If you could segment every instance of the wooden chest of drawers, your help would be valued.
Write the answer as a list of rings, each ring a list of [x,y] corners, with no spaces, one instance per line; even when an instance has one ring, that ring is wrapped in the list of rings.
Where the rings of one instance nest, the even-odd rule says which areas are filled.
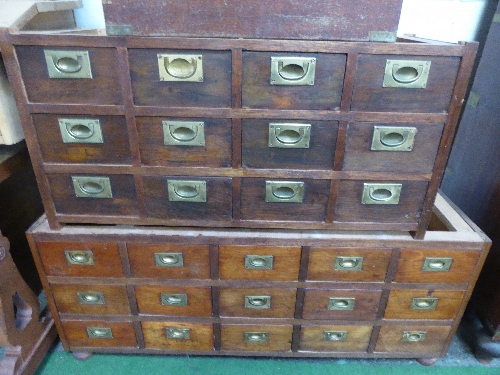
[[[65,226],[60,230],[50,230],[46,218],[41,218],[27,233],[65,349],[75,352],[103,352],[176,354],[338,357],[412,357],[431,360],[445,354],[462,315],[490,246],[490,240],[438,194],[431,226],[423,240],[416,240],[405,232],[354,232],[168,228],[163,229],[113,226]]]
[[[423,43],[411,40],[395,43],[278,40],[153,38],[63,35],[9,34],[4,47],[6,63],[22,113],[26,136],[52,230],[66,223],[123,224],[181,226],[413,231],[418,239],[423,237],[451,144],[477,47],[475,43],[459,45]]]

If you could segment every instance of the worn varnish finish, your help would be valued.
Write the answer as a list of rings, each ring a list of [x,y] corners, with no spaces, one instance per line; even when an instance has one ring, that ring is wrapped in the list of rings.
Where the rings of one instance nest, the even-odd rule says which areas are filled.
[[[423,240],[415,240],[406,232],[352,232],[171,228],[155,228],[96,226],[66,226],[59,230],[51,230],[46,220],[40,220],[33,226],[28,235],[64,347],[75,352],[97,352],[248,355],[300,357],[402,357],[435,358],[445,354],[465,308],[489,247],[489,240],[465,221],[442,197],[438,196],[433,223],[440,223],[428,229]],[[126,289],[121,311],[111,315],[97,313],[78,303],[70,307],[59,302],[61,291],[68,293],[61,301],[68,303],[77,289],[88,291],[103,291],[105,300],[108,292]],[[89,250],[93,252],[95,266],[68,265],[64,257],[64,249]],[[273,270],[252,270],[244,267],[244,255],[273,256]],[[428,258],[453,258],[449,271],[422,272],[422,261]],[[182,254],[183,265],[178,267],[157,267],[155,253]],[[361,270],[333,270],[337,257],[353,258],[364,257]],[[111,328],[118,339],[90,338],[84,336],[87,327]],[[413,298],[439,298],[435,310],[414,310],[410,308]],[[187,306],[161,305],[161,294],[187,294]],[[354,299],[353,310],[328,310],[329,298]],[[425,332],[425,341],[403,344],[401,337],[405,331]],[[270,299],[269,308],[245,308],[245,297]],[[99,275],[92,268],[100,269],[105,254],[114,276]],[[176,329],[179,335],[189,333],[189,339],[167,339],[166,329]],[[347,332],[346,342],[324,341],[325,335],[333,338]],[[243,342],[244,332],[253,333],[253,342]],[[268,333],[268,343],[260,342],[263,333]],[[119,300],[111,295],[111,305]],[[409,280],[401,280],[405,272]]]

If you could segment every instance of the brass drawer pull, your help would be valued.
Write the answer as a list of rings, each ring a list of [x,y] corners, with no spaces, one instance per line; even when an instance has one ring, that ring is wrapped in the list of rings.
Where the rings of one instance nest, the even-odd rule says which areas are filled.
[[[268,343],[269,341],[269,333],[267,332],[244,332],[244,336],[243,341],[249,343]]]
[[[72,119],[62,118],[58,120],[63,143],[90,143],[92,144],[103,143],[103,137],[99,119]]]
[[[160,81],[178,81],[199,82],[203,82],[203,55],[174,54],[157,54]]]
[[[102,292],[77,292],[77,297],[80,304],[100,305],[104,305],[105,301],[104,296]]]
[[[271,296],[246,296],[244,297],[245,301],[244,306],[245,308],[254,309],[267,309],[271,308]]]
[[[422,342],[425,340],[426,332],[420,331],[405,331],[403,332],[402,341],[405,342]]]
[[[161,301],[162,306],[188,306],[188,296],[185,294],[167,294],[161,293],[160,297]]]
[[[92,251],[87,250],[83,251],[77,250],[65,250],[64,253],[66,260],[69,265],[94,265],[94,257]]]
[[[269,125],[268,146],[272,148],[309,148],[311,127],[311,124],[299,124],[277,123],[270,123]]]
[[[72,177],[73,184],[76,197],[85,198],[102,198],[104,199],[113,197],[112,194],[110,179],[107,177],[95,177],[83,176],[79,177],[73,176]]]
[[[308,57],[271,57],[271,70],[270,85],[314,85],[315,77],[315,73],[316,59]]]
[[[169,201],[194,202],[206,202],[206,181],[190,181],[172,180],[168,180],[168,195]]]
[[[362,257],[349,257],[339,256],[341,257],[336,257],[334,265],[334,270],[339,270],[358,271],[362,270],[363,262],[364,258]]]
[[[161,267],[182,267],[184,266],[183,261],[183,254],[181,253],[156,253],[154,254],[155,258],[155,265]]]
[[[190,329],[170,328],[166,328],[165,330],[167,339],[184,340],[190,340]]]
[[[111,328],[91,327],[87,327],[87,334],[89,338],[113,338],[112,330]]]
[[[274,258],[272,255],[268,256],[256,255],[245,255],[244,265],[245,269],[249,269],[272,270],[273,268],[273,264]]]
[[[304,182],[282,181],[266,181],[266,190],[265,201],[268,202],[295,203],[302,203],[304,196]]]
[[[430,71],[431,61],[401,60],[387,60],[386,63],[383,83],[383,87],[394,88],[426,88]]]
[[[323,334],[323,341],[336,342],[346,342],[347,340],[347,331],[324,331]]]
[[[92,79],[91,64],[90,65],[89,53],[86,51],[72,51],[50,50],[44,50],[44,54],[46,62],[49,78],[87,79]]]
[[[402,188],[402,184],[388,184],[368,183],[364,183],[362,198],[362,204],[375,204],[394,205],[399,204],[400,197]]]
[[[412,150],[414,143],[414,139],[418,129],[414,127],[401,127],[379,126],[374,126],[371,148],[372,151],[387,151],[408,152]]]
[[[328,303],[328,310],[354,310],[355,302],[355,298],[329,298]]]
[[[437,306],[439,298],[413,298],[411,304],[410,309],[415,310],[435,310]]]
[[[162,121],[164,136],[164,145],[187,146],[205,146],[205,139],[204,122],[173,121]]]
[[[423,264],[422,271],[427,272],[447,272],[450,270],[453,260],[453,258],[441,258],[427,257],[426,259],[425,257]]]

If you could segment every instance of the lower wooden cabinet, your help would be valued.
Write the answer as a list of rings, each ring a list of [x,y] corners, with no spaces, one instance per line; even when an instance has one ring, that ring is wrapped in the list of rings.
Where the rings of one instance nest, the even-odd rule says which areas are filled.
[[[471,222],[452,207],[442,196],[438,195],[431,224],[422,240],[413,239],[409,233],[381,232],[349,232],[126,227],[108,226],[67,226],[52,231],[43,217],[27,232],[31,247],[64,348],[74,352],[105,352],[254,356],[315,357],[395,357],[436,358],[445,354],[465,308],[490,246],[490,241]]]

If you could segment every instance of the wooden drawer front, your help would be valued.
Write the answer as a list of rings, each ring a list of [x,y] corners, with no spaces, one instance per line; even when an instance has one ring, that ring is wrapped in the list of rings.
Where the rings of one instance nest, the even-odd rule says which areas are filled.
[[[461,305],[462,305],[465,291],[450,290],[391,290],[385,313],[384,318],[389,319],[454,319]]]
[[[300,333],[300,342],[299,351],[306,351],[331,352],[366,352],[370,339],[372,330],[372,326],[343,326],[321,325],[302,325]]]
[[[136,117],[136,124],[138,129],[141,158],[142,164],[150,166],[174,166],[231,167],[231,119],[207,119],[148,117]]]
[[[232,179],[228,178],[206,177],[208,178],[192,177],[160,177],[146,176],[143,178],[147,212],[149,217],[155,218],[177,220],[208,220],[212,221],[231,220],[232,214]],[[196,197],[192,200],[184,200],[178,196],[175,192],[169,193],[169,182],[175,186],[171,191],[177,188],[181,195],[184,187],[190,185],[189,190],[196,189]],[[193,200],[205,196],[204,201],[195,201]]]
[[[428,181],[359,181],[343,180],[339,182],[338,198],[335,213],[335,221],[344,222],[367,222],[390,223],[417,223],[420,216],[428,185]],[[362,204],[364,185],[365,183],[378,185],[393,184],[401,184],[401,193],[397,204]]]
[[[123,277],[123,272],[117,245],[113,243],[64,242],[44,242],[40,241],[37,245],[45,271],[48,275],[55,276],[103,277]]]
[[[302,317],[305,319],[329,319],[352,320],[371,320],[375,319],[379,306],[381,294],[381,290],[376,290],[366,291],[362,290],[322,289],[306,289]]]
[[[243,52],[243,76],[242,103],[243,107],[256,108],[291,109],[333,110],[339,109],[345,70],[346,56],[341,54],[294,53],[264,52]],[[306,82],[302,85],[294,84],[294,80],[287,81],[293,85],[272,83],[271,72],[277,70],[272,68],[272,57],[276,57],[275,67],[280,65],[280,58],[311,58],[304,62],[293,64],[301,73],[309,72],[309,69],[315,68],[314,84],[310,85]],[[289,63],[283,62],[285,70]]]
[[[241,218],[247,220],[293,221],[313,221],[322,222],[325,220],[330,186],[330,181],[325,180],[287,180],[252,178],[244,178],[241,182]],[[266,197],[267,181],[274,183],[274,187],[278,189],[290,181],[296,185],[293,188],[295,193],[296,186],[302,184],[304,190],[302,203],[297,203],[291,202],[291,199],[283,199],[283,202],[266,202]],[[294,196],[299,197],[300,193]]]
[[[120,71],[118,57],[115,50],[111,48],[100,48],[47,46],[43,47],[33,46],[17,46],[16,50],[29,102],[50,103],[89,104],[119,104],[123,103],[122,93],[118,75]],[[59,78],[50,78],[44,50],[53,51],[68,51],[66,58],[70,58],[74,51],[88,52],[90,63],[92,78],[69,79]],[[71,74],[67,74],[67,78],[71,78]]]
[[[257,246],[219,246],[219,270],[221,279],[269,280],[292,281],[298,279],[301,254],[301,247],[279,247]]]
[[[53,174],[48,176],[50,187],[55,205],[58,214],[90,215],[97,216],[139,216],[136,195],[135,184],[133,175],[92,175],[70,174]],[[108,196],[103,198],[96,196],[95,198],[89,194],[85,196],[77,196],[81,191],[73,181],[73,177],[80,178],[90,179],[98,178],[103,186],[103,179],[109,179],[109,184],[111,192]]]
[[[377,123],[350,123],[348,126],[343,169],[347,171],[368,171],[414,173],[432,173],[443,129],[443,124],[426,124],[404,123],[393,124]],[[410,147],[412,151],[405,151]]]
[[[142,329],[146,348],[176,350],[213,350],[213,329],[211,324],[195,324],[179,322],[142,322]]]
[[[105,321],[100,320],[96,321],[88,321],[62,320],[63,329],[70,346],[71,347],[137,347],[137,343],[133,323],[128,321],[121,322]]]
[[[152,278],[183,279],[206,279],[210,278],[209,246],[197,245],[149,244],[142,244],[131,243],[127,244],[129,260],[133,277]]]
[[[149,285],[135,286],[136,297],[139,311],[142,314],[153,314],[169,316],[212,316],[211,288],[193,287],[157,286]]]
[[[431,250],[423,250],[403,249],[399,258],[397,271],[393,282],[434,282],[465,283],[469,281],[478,260],[480,253],[476,251]]]
[[[358,58],[351,110],[360,111],[431,112],[446,112],[448,109],[460,61],[459,57],[414,56],[394,55],[365,55],[361,54]],[[405,87],[384,87],[384,77],[388,61],[430,61],[430,67],[426,87],[408,88],[408,84],[404,84]],[[405,63],[392,65],[396,72],[400,69],[396,65],[403,67]],[[422,67],[422,74],[426,68],[426,63],[417,65]],[[408,72],[414,68],[407,68]]]
[[[152,105],[168,107],[212,107],[219,108],[231,106],[231,52],[198,50],[199,51],[183,50],[139,49],[129,49],[129,57],[135,105]],[[176,67],[168,64],[171,62],[180,63],[179,68],[184,64],[187,71],[193,69],[195,76],[202,72],[201,80],[192,81],[182,78],[175,81],[161,80],[159,72],[159,63],[165,71],[165,61],[174,75],[185,74],[184,72],[176,73]],[[160,62],[159,55],[169,55],[170,57],[162,57]]]
[[[291,351],[291,346],[293,326],[250,325],[229,325],[221,324],[221,350],[228,350],[263,351]]]
[[[248,168],[293,169],[324,169],[331,170],[333,167],[338,127],[338,122],[334,121],[329,122],[325,121],[294,120],[290,121],[279,119],[268,120],[264,119],[244,119],[242,123],[242,167]]]
[[[312,248],[310,251],[308,267],[307,279],[318,281],[322,280],[341,281],[374,282],[384,282],[392,252],[392,250],[347,248],[345,249],[339,248]]]
[[[132,164],[131,155],[125,118],[120,116],[89,116],[34,114],[33,121],[37,132],[38,142],[42,151],[44,161],[55,163],[83,163]]]
[[[441,352],[445,344],[452,327],[444,326],[412,326],[382,326],[376,343],[375,352],[406,352],[410,353],[437,352]]]
[[[122,286],[96,285],[72,284],[52,284],[51,288],[59,313],[82,314],[130,314],[130,310],[128,300],[126,288]]]
[[[294,318],[296,289],[258,288],[247,289],[239,288],[222,288],[220,292],[220,315],[228,317],[244,317],[267,318]]]

